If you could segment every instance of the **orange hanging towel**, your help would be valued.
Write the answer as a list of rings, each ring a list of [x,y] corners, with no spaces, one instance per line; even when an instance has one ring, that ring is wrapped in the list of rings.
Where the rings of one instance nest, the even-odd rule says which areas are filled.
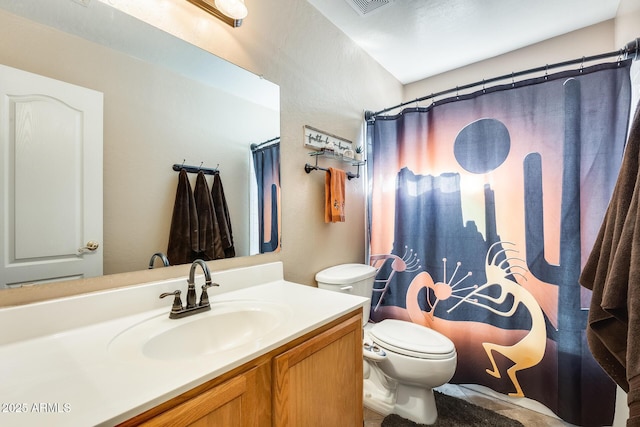
[[[325,177],[325,223],[336,222],[345,222],[345,216],[344,209],[345,205],[345,183],[346,173],[342,170],[333,168],[329,168]]]

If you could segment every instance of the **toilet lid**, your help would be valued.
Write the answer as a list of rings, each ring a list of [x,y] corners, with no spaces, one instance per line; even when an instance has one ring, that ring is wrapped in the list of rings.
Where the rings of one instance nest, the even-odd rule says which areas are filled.
[[[440,359],[450,358],[455,352],[455,348],[452,341],[440,333],[427,327],[409,322],[392,319],[387,319],[375,324],[370,328],[369,333],[375,342],[382,347],[400,354],[419,358]]]
[[[377,270],[372,266],[365,264],[360,264],[353,263],[349,264],[343,264],[331,267],[321,271],[316,274],[315,279],[319,282],[337,285],[353,284],[353,283],[370,278],[376,275]]]

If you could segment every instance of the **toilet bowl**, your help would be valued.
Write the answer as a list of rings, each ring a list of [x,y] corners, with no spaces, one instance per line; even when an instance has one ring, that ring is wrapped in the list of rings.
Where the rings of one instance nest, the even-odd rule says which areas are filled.
[[[363,336],[364,374],[364,403],[366,407],[384,415],[394,413],[420,424],[433,424],[438,416],[432,389],[448,382],[455,372],[457,360],[456,351],[453,342],[439,332],[411,322],[393,319],[387,319],[375,324],[368,323],[371,298],[376,271],[373,267],[363,264],[343,264],[319,272],[315,277],[319,288],[342,292],[348,292],[369,298],[369,304],[365,309],[365,319]]]
[[[453,342],[438,332],[418,324],[394,319],[387,319],[365,328],[365,345],[364,349],[365,361],[376,366],[385,378],[372,374],[375,370],[371,369],[370,377],[365,383],[365,404],[368,400],[372,409],[384,414],[395,413],[419,424],[432,424],[436,421],[437,413],[433,392],[433,388],[443,385],[450,380],[455,372],[457,356]]]

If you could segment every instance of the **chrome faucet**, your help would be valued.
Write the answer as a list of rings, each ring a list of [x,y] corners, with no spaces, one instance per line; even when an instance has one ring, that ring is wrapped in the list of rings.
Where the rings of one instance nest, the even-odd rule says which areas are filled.
[[[160,258],[164,266],[166,267],[170,265],[169,261],[167,257],[164,253],[160,252],[157,252],[152,255],[150,259],[148,267],[149,269],[153,269],[154,267],[154,262],[156,258]]]
[[[188,281],[188,285],[186,301],[186,306],[182,306],[181,293],[180,289],[169,293],[163,293],[158,297],[162,298],[173,295],[174,299],[169,317],[175,319],[184,317],[201,312],[210,310],[210,305],[207,290],[210,287],[220,285],[212,282],[209,268],[203,260],[197,259],[191,265]],[[200,301],[196,304],[195,273],[197,266],[201,266],[205,276],[205,283],[202,287]]]

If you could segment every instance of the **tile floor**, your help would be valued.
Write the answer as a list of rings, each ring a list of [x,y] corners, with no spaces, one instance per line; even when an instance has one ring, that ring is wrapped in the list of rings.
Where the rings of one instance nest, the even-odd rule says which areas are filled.
[[[550,414],[546,415],[536,410],[527,409],[486,393],[481,389],[474,386],[463,386],[447,384],[436,389],[442,393],[463,399],[475,404],[497,412],[508,417],[519,421],[526,427],[561,427],[570,426],[570,424],[566,423]],[[380,427],[384,416],[365,408],[364,413],[364,427]],[[542,407],[540,410],[545,411]]]

